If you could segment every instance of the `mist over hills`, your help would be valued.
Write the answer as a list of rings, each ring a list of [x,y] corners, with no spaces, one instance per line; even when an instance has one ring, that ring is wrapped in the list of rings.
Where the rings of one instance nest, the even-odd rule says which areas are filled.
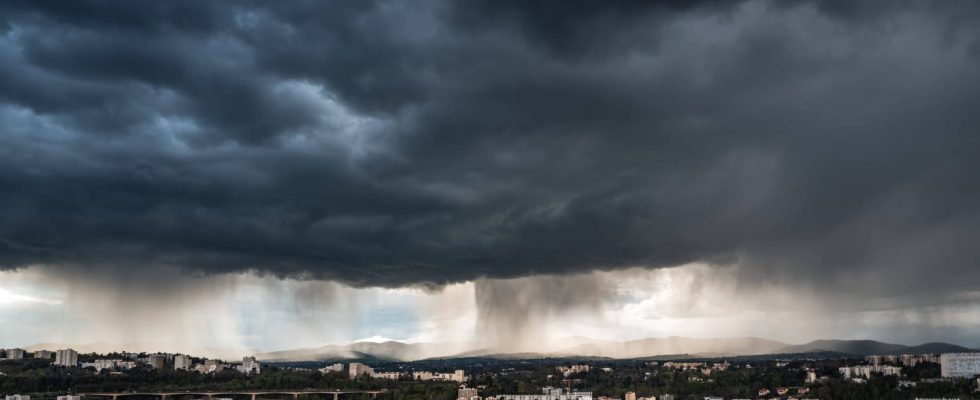
[[[971,352],[976,350],[948,343],[934,342],[913,346],[886,343],[870,340],[817,340],[802,345],[790,346],[779,349],[776,353],[792,353],[833,352],[860,355],[870,355],[874,354],[883,355],[914,354],[958,352]]]
[[[510,352],[503,349],[481,348],[466,350],[469,346],[465,343],[444,344],[432,343],[404,343],[395,341],[377,342],[358,342],[346,345],[329,345],[311,348],[304,348],[258,354],[259,359],[269,361],[313,361],[359,359],[374,359],[394,361],[408,361],[432,358],[487,357],[512,359],[517,358],[525,359],[555,357],[640,358],[682,354],[710,357],[810,353],[835,353],[859,356],[874,354],[911,354],[957,352],[968,352],[976,350],[953,344],[935,342],[912,346],[880,342],[871,340],[816,340],[808,343],[796,345],[755,337],[706,339],[679,337],[653,338],[619,342],[584,338],[563,339],[567,346],[558,351],[540,352]]]
[[[27,351],[73,348],[81,353],[142,352],[180,352],[199,356],[231,360],[254,354],[258,359],[266,361],[314,361],[372,359],[391,361],[409,361],[440,358],[484,357],[506,359],[565,358],[651,358],[675,355],[685,355],[701,357],[754,356],[812,353],[819,353],[861,356],[874,354],[887,355],[960,352],[972,352],[977,350],[949,343],[933,342],[913,346],[868,340],[817,340],[797,345],[756,337],[726,338],[691,338],[674,336],[624,341],[611,341],[581,337],[561,338],[550,343],[552,351],[528,352],[497,348],[482,348],[471,343],[408,343],[390,340],[378,342],[367,341],[265,352],[249,349],[206,347],[176,348],[141,342],[133,342],[122,345],[114,345],[103,342],[71,345],[62,343],[40,343],[24,347]]]

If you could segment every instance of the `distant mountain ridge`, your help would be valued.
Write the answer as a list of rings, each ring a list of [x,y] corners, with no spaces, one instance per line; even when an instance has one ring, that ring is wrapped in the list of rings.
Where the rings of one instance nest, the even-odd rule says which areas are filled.
[[[859,355],[888,355],[911,354],[938,353],[961,352],[972,352],[976,350],[957,345],[946,343],[934,342],[913,346],[887,343],[870,340],[817,340],[805,344],[785,347],[777,350],[776,353],[805,353],[825,351]]]
[[[473,348],[464,343],[445,344],[429,343],[404,343],[395,341],[377,342],[358,342],[346,345],[329,345],[312,348],[295,349],[258,354],[259,360],[272,361],[313,361],[367,359],[374,359],[390,361],[408,361],[432,358],[484,357],[506,359],[563,358],[649,358],[668,355],[689,355],[693,357],[713,357],[811,353],[833,353],[858,356],[875,354],[888,355],[957,352],[971,352],[976,350],[953,344],[936,342],[912,346],[867,340],[818,340],[799,345],[791,345],[777,341],[754,337],[706,339],[675,337],[641,339],[621,342],[583,338],[566,339],[567,347],[557,351],[543,352],[509,352],[503,349]]]

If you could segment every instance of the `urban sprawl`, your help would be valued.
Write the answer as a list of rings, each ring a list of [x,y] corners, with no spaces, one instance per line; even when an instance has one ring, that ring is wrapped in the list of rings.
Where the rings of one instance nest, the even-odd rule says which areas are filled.
[[[574,363],[561,359],[516,360],[472,359],[407,362],[378,361],[373,367],[369,361],[325,364],[276,362],[268,363],[266,368],[252,355],[234,363],[170,353],[143,353],[81,354],[71,349],[26,351],[21,349],[5,349],[0,364],[0,393],[8,400],[81,400],[85,398],[108,398],[112,400],[135,400],[154,397],[158,400],[224,399],[291,396],[296,400],[301,396],[338,400],[359,398],[402,400],[578,400],[770,399],[791,400],[827,398],[955,399],[980,397],[980,353],[961,353],[822,358],[769,359],[735,358],[668,360],[597,360]],[[463,366],[474,372],[469,376]]]

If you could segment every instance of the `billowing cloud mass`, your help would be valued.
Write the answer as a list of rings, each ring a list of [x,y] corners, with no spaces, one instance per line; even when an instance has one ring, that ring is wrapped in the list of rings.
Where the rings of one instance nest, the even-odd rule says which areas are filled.
[[[263,276],[330,281],[353,287],[430,288],[474,280],[480,321],[508,320],[494,311],[528,307],[594,309],[588,298],[609,293],[575,274],[700,263],[738,267],[730,277],[744,288],[772,285],[819,292],[857,312],[901,306],[941,305],[980,285],[980,184],[980,73],[980,4],[972,1],[681,1],[545,2],[428,0],[282,3],[122,2],[3,2],[0,16],[0,270],[37,266],[94,281],[85,271],[109,271],[97,279],[117,285],[175,270],[192,277],[250,272]],[[566,289],[545,284],[551,300],[528,298],[527,281],[508,279],[573,273]],[[492,337],[498,324],[476,323]]]

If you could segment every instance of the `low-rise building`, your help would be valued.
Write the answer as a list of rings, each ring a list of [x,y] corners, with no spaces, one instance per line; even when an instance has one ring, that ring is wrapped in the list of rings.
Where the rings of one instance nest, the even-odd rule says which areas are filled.
[[[901,368],[896,366],[888,365],[858,365],[860,366],[841,367],[838,369],[844,379],[860,378],[869,379],[871,378],[872,374],[879,374],[887,376],[901,376]]]
[[[399,372],[373,372],[370,376],[375,379],[382,379],[397,380],[403,375]]]
[[[320,372],[326,374],[326,373],[335,372],[343,372],[344,369],[343,364],[339,363],[335,363],[335,364],[325,366],[324,368],[319,369]]]
[[[465,382],[466,378],[464,370],[458,369],[451,373],[444,373],[424,371],[415,371],[412,376],[414,380],[429,381],[453,381],[461,383]]]
[[[99,372],[105,369],[112,370],[116,370],[117,363],[122,362],[122,360],[114,359],[96,359],[91,365],[97,370],[95,371]]]
[[[199,364],[194,367],[194,370],[203,374],[207,374],[219,372],[224,369],[224,364],[217,360],[205,360],[203,364]]]
[[[592,392],[566,392],[561,389],[548,387],[542,388],[542,394],[510,394],[494,396],[489,396],[486,398],[493,400],[593,400]]]
[[[579,364],[581,365],[562,366],[556,367],[556,370],[561,373],[563,376],[567,377],[573,374],[583,372],[587,372],[590,370],[590,366],[585,364]]]
[[[468,388],[465,386],[461,386],[458,391],[458,400],[472,400],[479,397],[478,394],[478,390],[475,388]]]

